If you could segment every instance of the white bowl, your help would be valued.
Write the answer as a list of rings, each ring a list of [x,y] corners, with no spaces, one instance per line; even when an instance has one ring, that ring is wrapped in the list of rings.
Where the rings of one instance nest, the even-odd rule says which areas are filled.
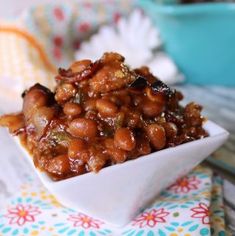
[[[178,178],[186,174],[224,143],[228,137],[228,132],[211,121],[207,121],[203,127],[209,132],[209,137],[187,143],[171,148],[165,149],[125,163],[112,166],[102,169],[98,174],[94,173],[89,173],[79,176],[55,182],[50,179],[46,174],[34,168],[43,183],[50,192],[54,194],[57,199],[65,206],[81,211],[89,215],[110,223],[117,226],[123,226],[133,219],[139,212],[144,207],[159,194],[162,190],[170,185]],[[32,158],[22,146],[17,138],[16,140],[32,164]]]

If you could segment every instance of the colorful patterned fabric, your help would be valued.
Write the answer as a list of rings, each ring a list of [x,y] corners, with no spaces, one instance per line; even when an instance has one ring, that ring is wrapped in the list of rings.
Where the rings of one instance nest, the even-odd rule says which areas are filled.
[[[51,73],[55,73],[55,68],[53,64],[49,61],[43,47],[34,36],[30,35],[28,32],[23,30],[22,28],[16,27],[13,25],[5,25],[1,24],[0,27],[0,72],[2,76],[10,77],[14,77],[17,75],[18,79],[25,78],[21,81],[26,83],[25,86],[28,86],[27,81],[30,81],[34,76],[34,80],[40,82],[52,81]]]
[[[118,1],[103,0],[99,1],[86,1],[88,0],[77,3],[57,4],[53,3],[45,5],[33,7],[24,13],[21,18],[22,23],[27,30],[42,42],[48,54],[51,61],[57,66],[68,66],[74,59],[74,50],[77,49],[82,41],[90,37],[91,34],[97,31],[98,27],[103,24],[111,23],[115,24],[122,15],[127,15],[131,10],[133,5],[133,1],[128,1],[124,0]]]
[[[217,236],[215,235],[222,236],[227,235],[225,229],[225,216],[223,200],[223,188],[222,190],[223,180],[218,176],[214,176],[213,180],[212,191],[211,204],[210,209],[211,217],[211,234]]]
[[[91,34],[95,32],[101,24],[108,23],[116,23],[121,15],[127,15],[132,8],[133,2],[124,0],[118,1],[103,0],[99,1],[89,1],[85,0],[78,3],[72,3],[58,4],[54,3],[28,8],[19,18],[9,22],[0,21],[0,108],[7,112],[18,110],[21,105],[19,98],[22,92],[29,87],[38,82],[50,88],[54,87],[54,76],[58,67],[67,67],[74,59],[75,50],[79,47],[81,41],[88,38]]]
[[[162,193],[150,207],[144,210],[131,222],[123,228],[114,228],[110,225],[97,219],[93,218],[75,210],[63,207],[41,184],[36,176],[29,178],[28,182],[22,186],[20,190],[10,202],[6,208],[0,211],[0,235],[33,235],[47,236],[49,235],[58,236],[62,235],[67,236],[73,235],[86,236],[152,236],[197,236],[216,235],[221,236],[225,235],[224,226],[224,215],[222,197],[222,180],[217,176],[213,178],[211,169],[203,167],[198,167],[189,174],[176,182]]]

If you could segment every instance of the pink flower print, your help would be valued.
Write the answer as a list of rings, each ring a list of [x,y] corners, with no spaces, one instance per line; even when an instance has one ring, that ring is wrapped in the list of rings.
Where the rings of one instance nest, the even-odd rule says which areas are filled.
[[[63,38],[59,36],[55,36],[53,39],[53,42],[56,47],[61,47],[63,44]]]
[[[121,18],[121,14],[119,12],[115,12],[113,15],[113,19],[115,23],[118,23],[119,19]]]
[[[52,52],[55,59],[59,61],[59,59],[60,61],[62,57],[62,53],[60,48],[58,47],[54,47]]]
[[[74,41],[73,44],[73,48],[77,50],[80,48],[81,43],[78,39]]]
[[[100,221],[86,215],[82,213],[78,213],[77,215],[70,215],[68,219],[68,220],[73,222],[73,226],[75,227],[79,227],[79,226],[85,229],[93,228],[95,229],[99,229],[101,225],[102,224],[104,223]]]
[[[184,177],[178,180],[172,185],[169,188],[169,190],[171,190],[175,192],[176,194],[179,193],[187,193],[191,191],[191,190],[195,190],[198,189],[198,185],[200,184],[200,180],[198,180],[196,176],[186,176],[188,177]]]
[[[57,20],[62,21],[64,20],[64,14],[62,9],[58,7],[57,7],[55,8],[54,9],[54,15]]]
[[[83,33],[88,31],[90,28],[90,24],[86,22],[84,22],[80,24],[78,28],[79,31]]]
[[[93,5],[89,2],[84,2],[84,4],[83,4],[85,8],[91,8],[92,6]]]
[[[202,203],[201,204],[200,202],[198,206],[191,209],[191,211],[195,212],[190,216],[193,218],[197,218],[201,219],[203,224],[208,224],[210,223],[209,214],[209,208],[206,204]]]
[[[40,214],[41,212],[38,207],[27,205],[18,204],[16,207],[12,207],[8,209],[8,213],[5,216],[5,217],[10,219],[9,222],[9,224],[18,224],[16,225],[21,226],[23,225],[27,222],[34,222],[35,220],[35,216]]]
[[[164,208],[163,208],[156,210],[157,209],[153,209],[149,211],[146,211],[141,214],[135,219],[134,220],[132,225],[134,226],[138,226],[141,228],[145,227],[147,226],[152,228],[156,226],[158,222],[159,223],[163,223],[166,222],[165,218],[168,214],[169,216],[169,212],[165,211]]]

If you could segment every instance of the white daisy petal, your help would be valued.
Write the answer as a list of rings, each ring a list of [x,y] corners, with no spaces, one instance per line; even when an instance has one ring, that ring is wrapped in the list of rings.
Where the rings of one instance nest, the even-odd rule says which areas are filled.
[[[145,65],[149,66],[153,74],[169,84],[175,83],[183,80],[183,76],[179,73],[177,68],[173,61],[165,54],[158,51],[156,52],[161,43],[159,32],[147,16],[143,15],[139,10],[135,10],[126,18],[121,18],[115,26],[102,26],[97,34],[93,35],[90,40],[82,43],[80,48],[75,55],[76,59],[91,58],[89,59],[96,60],[105,52],[110,51],[116,51],[123,55],[126,59],[127,64],[134,68]]]
[[[178,70],[176,66],[170,57],[168,57],[165,53],[161,52],[162,53],[157,53],[154,58],[148,65],[152,73],[160,78],[165,82],[169,84],[174,84],[172,83],[180,82],[183,80],[183,76],[179,74]]]

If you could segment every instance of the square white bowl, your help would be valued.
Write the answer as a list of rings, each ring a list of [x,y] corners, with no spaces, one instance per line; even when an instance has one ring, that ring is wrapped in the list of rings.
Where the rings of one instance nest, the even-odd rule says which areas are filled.
[[[209,132],[209,137],[179,145],[175,147],[166,149],[152,153],[143,157],[120,164],[114,165],[103,169],[98,173],[89,173],[56,182],[52,180],[43,172],[33,167],[43,183],[46,187],[63,205],[83,212],[87,214],[117,226],[123,226],[133,219],[139,212],[165,188],[174,182],[178,178],[186,174],[224,143],[228,137],[228,132],[211,121],[207,121],[203,127]],[[32,158],[20,143],[18,138],[16,140],[28,159],[33,165]]]

